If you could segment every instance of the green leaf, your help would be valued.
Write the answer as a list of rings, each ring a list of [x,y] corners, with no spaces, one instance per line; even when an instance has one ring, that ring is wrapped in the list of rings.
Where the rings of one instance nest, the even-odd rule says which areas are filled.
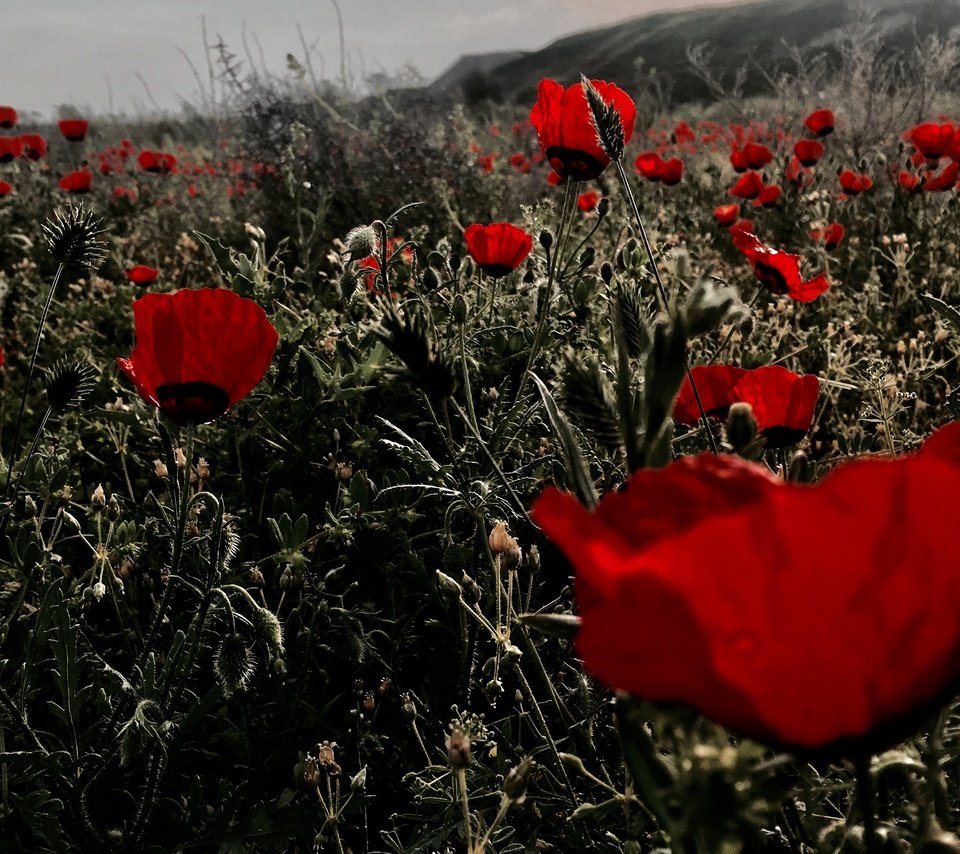
[[[938,315],[952,328],[954,332],[960,332],[960,311],[959,311],[941,300],[928,293],[923,293],[923,298]]]

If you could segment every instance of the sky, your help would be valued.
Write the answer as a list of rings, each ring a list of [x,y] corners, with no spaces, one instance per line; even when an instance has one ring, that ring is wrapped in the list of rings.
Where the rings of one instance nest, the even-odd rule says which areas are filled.
[[[203,101],[197,77],[208,87],[203,31],[205,22],[208,44],[221,39],[247,70],[252,63],[278,75],[286,73],[286,54],[293,54],[303,65],[307,53],[317,77],[338,78],[341,70],[336,8],[331,0],[84,0],[46,0],[36,3],[0,0],[0,103],[49,118],[67,104],[77,112],[136,115],[158,109],[178,112],[183,102],[199,107]],[[433,0],[338,0],[342,12],[348,76],[358,82],[377,72],[395,73],[409,63],[427,80],[432,80],[463,54],[542,47],[558,37],[658,10],[729,4],[730,0]]]

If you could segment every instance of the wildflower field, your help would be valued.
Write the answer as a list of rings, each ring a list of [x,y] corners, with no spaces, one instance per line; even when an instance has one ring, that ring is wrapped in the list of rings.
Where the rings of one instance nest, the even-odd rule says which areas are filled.
[[[771,97],[676,107],[623,80],[545,79],[525,103],[456,105],[407,95],[350,100],[281,87],[246,87],[230,110],[136,124],[73,114],[50,126],[25,123],[15,104],[0,111],[0,851],[466,853],[960,852],[960,570],[955,529],[960,482],[960,273],[960,106],[945,84],[960,48],[937,42],[911,76],[864,55],[783,81]]]

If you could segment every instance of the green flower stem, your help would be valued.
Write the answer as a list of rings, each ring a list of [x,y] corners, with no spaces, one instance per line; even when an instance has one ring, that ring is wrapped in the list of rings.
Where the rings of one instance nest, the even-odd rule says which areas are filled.
[[[862,819],[864,835],[864,846],[867,854],[882,854],[875,808],[875,793],[871,773],[871,758],[869,753],[862,753],[854,759],[856,783],[855,791],[856,805]]]
[[[155,641],[172,596],[172,592],[180,574],[188,516],[190,492],[190,478],[196,425],[187,426],[185,452],[186,460],[183,483],[174,493],[179,500],[179,506],[169,578],[156,614],[137,665],[142,669]],[[175,472],[171,480],[172,487],[176,479]]]
[[[45,325],[56,291],[66,266],[62,262],[57,269],[41,314],[37,330],[31,359],[21,396],[13,441],[10,450],[9,462],[4,492],[4,496],[8,498],[17,449],[19,441],[26,404],[26,400],[30,390]]]
[[[669,303],[665,287],[655,259],[655,255],[646,232],[635,196],[629,182],[621,160],[615,161],[619,178],[637,224],[639,233],[650,263],[662,305],[665,310],[669,308]],[[686,375],[690,383],[701,418],[704,423],[713,454],[719,453],[717,442],[703,406],[701,398],[689,365],[689,358],[685,356],[684,359]]]

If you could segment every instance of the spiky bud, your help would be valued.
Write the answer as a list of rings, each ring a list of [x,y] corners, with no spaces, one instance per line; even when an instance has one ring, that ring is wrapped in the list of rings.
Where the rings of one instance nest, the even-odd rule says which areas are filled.
[[[282,655],[284,650],[282,626],[276,615],[267,608],[258,608],[254,616],[253,622],[257,636],[269,649],[277,657]]]
[[[95,368],[82,362],[62,358],[47,372],[46,391],[49,406],[56,410],[62,410],[79,405],[95,388]]]
[[[366,225],[354,228],[346,235],[347,260],[356,260],[365,258],[374,253],[377,242],[376,233],[372,226]]]
[[[226,696],[245,689],[254,673],[256,665],[256,658],[252,648],[248,646],[242,637],[235,633],[230,633],[224,637],[215,655],[213,663],[215,674]]]
[[[81,204],[59,209],[42,226],[42,231],[52,256],[59,263],[66,265],[84,266],[93,269],[98,268],[106,256],[106,247],[100,236],[105,233],[101,220]]]
[[[581,75],[581,83],[591,114],[592,123],[596,132],[599,145],[612,161],[619,161],[624,154],[625,142],[625,135],[622,118],[618,109],[612,104],[606,103],[591,82],[586,76]]]

